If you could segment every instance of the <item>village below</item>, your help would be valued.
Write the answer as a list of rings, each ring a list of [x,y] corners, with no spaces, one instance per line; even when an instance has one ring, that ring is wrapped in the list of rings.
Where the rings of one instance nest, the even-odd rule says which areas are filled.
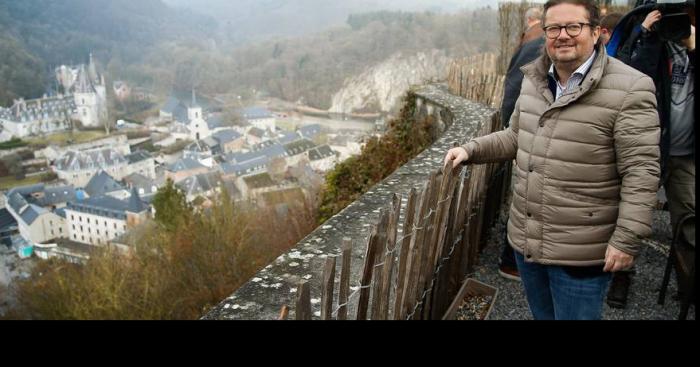
[[[3,245],[0,266],[0,285],[7,287],[17,278],[27,278],[35,263],[56,257],[74,263],[84,263],[96,247],[109,246],[128,253],[130,234],[151,222],[156,214],[152,202],[158,191],[170,181],[183,193],[192,210],[201,211],[211,207],[223,190],[235,201],[283,211],[291,204],[315,200],[326,173],[338,163],[360,153],[364,143],[369,137],[380,136],[384,128],[383,118],[378,115],[351,119],[346,116],[306,110],[271,98],[259,98],[246,106],[238,96],[232,104],[219,96],[174,92],[161,102],[147,91],[131,87],[122,80],[107,85],[96,60],[90,54],[88,63],[56,68],[56,93],[35,99],[16,99],[12,106],[0,108],[1,137],[0,230]],[[138,100],[145,109],[137,114],[143,119],[113,119],[114,111],[109,111],[110,96],[117,102]]]

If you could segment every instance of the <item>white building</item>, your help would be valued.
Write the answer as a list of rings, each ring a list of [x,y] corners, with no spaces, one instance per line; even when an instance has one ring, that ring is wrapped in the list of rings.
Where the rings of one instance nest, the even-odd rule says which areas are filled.
[[[32,245],[47,242],[57,238],[62,238],[68,236],[65,227],[65,218],[61,216],[63,209],[51,210],[41,206],[43,200],[39,200],[39,194],[45,192],[44,185],[32,185],[9,190],[5,197],[7,203],[6,207],[8,211],[16,220],[20,234],[25,241]],[[68,196],[62,196],[65,198],[71,198]],[[54,202],[58,203],[54,198]]]
[[[113,239],[125,233],[128,229],[141,223],[150,216],[149,207],[141,200],[137,191],[133,189],[129,200],[121,200],[108,196],[95,197],[69,203],[65,209],[68,238],[72,241],[99,246],[108,244]]]
[[[38,99],[28,100],[21,99],[15,100],[12,107],[8,108],[0,107],[0,128],[2,135],[7,137],[7,140],[12,137],[23,138],[29,136],[66,130],[70,128],[71,124],[71,118],[75,115],[77,111],[73,97],[60,95],[56,97],[46,97]]]
[[[276,129],[276,120],[274,116],[270,111],[265,108],[259,107],[249,107],[251,108],[246,108],[242,111],[242,115],[248,123],[262,130],[269,130],[274,132]]]
[[[96,173],[102,170],[106,172],[117,180],[121,180],[124,177],[133,173],[139,173],[151,178],[155,178],[155,162],[153,157],[147,152],[137,152],[125,156],[113,149],[109,148],[96,149],[83,151],[68,151],[59,158],[54,165],[54,169],[60,179],[62,179],[78,187],[84,187]]]
[[[41,98],[28,100],[21,99],[15,100],[11,108],[0,108],[0,134],[5,140],[14,137],[22,138],[27,136],[51,133],[68,129],[72,126],[71,120],[78,120],[84,127],[96,127],[101,126],[107,121],[107,111],[106,88],[103,75],[97,74],[95,62],[90,54],[90,61],[87,67],[83,64],[76,67],[68,67],[64,65],[56,69],[56,76],[57,80],[63,88],[64,94],[48,97],[46,95]]]

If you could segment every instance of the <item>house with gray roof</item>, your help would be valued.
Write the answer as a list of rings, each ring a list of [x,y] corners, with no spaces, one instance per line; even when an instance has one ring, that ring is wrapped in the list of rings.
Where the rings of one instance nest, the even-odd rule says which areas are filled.
[[[77,109],[73,95],[65,95],[67,96],[46,97],[30,100],[19,99],[14,101],[13,106],[8,108],[0,107],[0,124],[8,136],[14,136],[20,138],[28,136],[65,130],[70,127],[70,121],[72,116],[76,115]]]
[[[134,173],[130,175],[123,178],[126,187],[130,190],[135,188],[138,192],[142,200],[150,202],[152,198],[157,192],[158,186],[154,180],[150,178],[137,173]]]
[[[200,93],[197,93],[196,98],[193,98],[194,91],[173,91],[167,98],[165,103],[160,109],[160,119],[165,120],[178,121],[182,123],[187,123],[189,120],[187,110],[193,107],[197,107],[201,108],[203,112],[208,113],[217,110],[219,106],[218,102],[205,96]]]
[[[283,145],[302,139],[301,135],[296,132],[285,131],[277,134],[277,142]]]
[[[85,186],[84,191],[91,197],[97,197],[105,195],[117,191],[124,190],[123,186],[111,176],[106,172],[101,170],[91,178],[87,185]]]
[[[202,164],[198,161],[190,158],[181,158],[174,163],[170,165],[166,166],[164,173],[165,179],[169,178],[175,182],[177,182],[187,177],[194,175],[208,172],[210,169]]]
[[[77,187],[84,187],[90,180],[95,175],[100,171],[104,171],[108,173],[116,180],[120,180],[124,177],[132,173],[137,172],[150,177],[155,178],[155,159],[147,152],[141,151],[125,155],[112,148],[100,148],[80,151],[70,150],[66,152],[57,159],[54,165],[54,169],[59,178]]]
[[[303,137],[311,140],[317,136],[321,133],[321,126],[318,124],[312,124],[304,126],[303,126],[298,129],[299,134]]]
[[[212,138],[217,140],[223,154],[239,150],[242,148],[245,143],[245,138],[241,134],[236,131],[232,129],[223,129],[212,134]]]
[[[142,201],[136,188],[132,188],[130,197],[124,201],[107,195],[96,197],[92,197],[79,201],[69,203],[65,209],[67,232],[70,240],[86,244],[99,246],[108,244],[110,240],[123,234],[130,228],[144,222],[150,215],[150,208],[148,204]]]
[[[149,151],[140,150],[125,156],[128,162],[127,171],[128,173],[121,178],[133,173],[138,173],[153,179],[157,178],[156,177],[155,166],[155,158]]]
[[[77,199],[77,194],[75,188],[71,185],[64,186],[45,187],[41,195],[38,199],[38,204],[43,207],[51,207],[60,208],[65,206],[69,202]]]
[[[306,152],[316,147],[315,143],[308,139],[303,138],[284,145],[284,148],[287,153],[287,161],[289,166],[296,165],[303,161],[308,159],[308,155]]]
[[[250,160],[240,163],[228,162],[222,163],[219,167],[220,170],[225,177],[239,177],[264,172],[267,170],[269,159],[263,155]]]
[[[326,172],[333,168],[337,163],[337,156],[335,152],[331,149],[329,145],[322,145],[309,150],[308,153],[309,163],[314,170],[321,172]]]
[[[223,179],[220,172],[210,172],[187,177],[187,178],[176,183],[176,186],[180,188],[185,193],[187,201],[191,202],[199,196],[206,198],[211,197],[220,192],[220,188],[223,184]]]
[[[276,131],[276,120],[274,115],[267,109],[263,107],[249,107],[244,109],[241,114],[244,119],[249,123],[254,126],[262,130]]]
[[[254,145],[262,142],[266,139],[267,141],[265,131],[256,127],[252,127],[246,131],[246,140],[249,145]]]
[[[254,199],[263,193],[278,190],[280,185],[273,180],[267,172],[263,172],[258,174],[240,177],[236,180],[236,184],[240,190],[244,199]]]
[[[37,203],[41,200],[34,196],[37,188],[35,185],[29,189],[27,188],[13,189],[8,191],[5,195],[6,207],[9,213],[17,223],[19,234],[30,244],[43,243],[59,237],[63,237],[66,235],[65,228],[65,219],[58,215],[52,210],[46,209]]]

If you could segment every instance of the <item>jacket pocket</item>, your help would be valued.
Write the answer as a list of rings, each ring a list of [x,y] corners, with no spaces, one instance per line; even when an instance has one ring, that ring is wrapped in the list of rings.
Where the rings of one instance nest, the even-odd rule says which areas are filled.
[[[619,199],[609,199],[601,198],[582,193],[585,189],[552,186],[558,195],[583,202],[584,203],[597,205],[610,206],[618,206],[620,201]]]

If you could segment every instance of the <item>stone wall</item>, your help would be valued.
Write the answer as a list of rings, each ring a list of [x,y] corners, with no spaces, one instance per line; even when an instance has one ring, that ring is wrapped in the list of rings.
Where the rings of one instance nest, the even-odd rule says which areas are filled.
[[[353,240],[351,267],[351,294],[356,290],[359,283],[367,241],[371,226],[377,222],[380,208],[390,204],[393,193],[400,193],[404,197],[401,205],[405,206],[407,193],[412,187],[419,188],[427,181],[430,172],[442,164],[446,151],[456,142],[462,144],[476,135],[484,122],[489,120],[496,111],[487,107],[450,94],[445,85],[428,85],[413,89],[416,100],[416,114],[434,116],[443,132],[435,143],[374,187],[349,206],[312,232],[287,253],[280,256],[202,318],[212,320],[277,319],[283,304],[290,307],[289,319],[294,319],[298,284],[302,281],[308,281],[310,286],[313,318],[320,319],[321,278],[325,260],[328,256],[340,256],[342,240],[345,236]],[[355,319],[357,295],[349,300],[348,319]],[[401,238],[402,229],[400,224],[397,238]],[[336,271],[336,283],[340,277]],[[402,213],[399,223],[404,222]]]

